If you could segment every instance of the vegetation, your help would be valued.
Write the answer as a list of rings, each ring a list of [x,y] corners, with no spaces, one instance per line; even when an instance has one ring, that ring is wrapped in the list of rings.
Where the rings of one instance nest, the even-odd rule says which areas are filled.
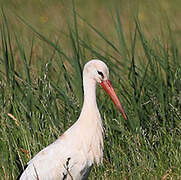
[[[97,58],[103,60],[110,67],[110,78],[129,118],[125,121],[101,88],[97,87],[97,99],[104,126],[105,136],[104,163],[100,166],[94,166],[90,179],[181,179],[181,78],[180,34],[173,33],[172,24],[167,16],[158,29],[147,28],[150,23],[145,24],[138,8],[130,14],[131,29],[125,32],[119,7],[109,8],[110,17],[108,24],[111,24],[112,31],[105,33],[99,30],[98,25],[92,23],[79,13],[79,9],[74,7],[76,3],[72,2],[71,9],[64,5],[69,11],[70,16],[64,18],[64,24],[57,34],[51,28],[51,24],[36,25],[22,16],[16,11],[10,12],[7,5],[1,11],[0,79],[0,176],[4,179],[15,179],[26,163],[39,151],[51,143],[77,120],[80,113],[83,99],[82,84],[82,73],[83,65],[90,59]],[[41,31],[41,27],[47,27],[46,31]],[[54,0],[55,5],[58,2]],[[46,21],[46,18],[41,21]]]

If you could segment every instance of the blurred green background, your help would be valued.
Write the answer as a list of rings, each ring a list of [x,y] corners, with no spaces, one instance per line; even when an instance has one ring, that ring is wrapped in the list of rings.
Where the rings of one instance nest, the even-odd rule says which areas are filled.
[[[98,30],[106,35],[112,42],[112,40],[116,42],[116,38],[113,26],[112,16],[114,11],[115,7],[119,8],[120,16],[125,35],[128,39],[131,31],[133,31],[134,23],[134,16],[138,16],[140,22],[144,27],[144,31],[148,33],[151,36],[160,33],[160,28],[164,26],[167,19],[171,23],[173,32],[177,35],[180,35],[181,31],[181,25],[180,21],[181,13],[181,0],[175,0],[172,1],[168,0],[122,0],[118,1],[98,0],[87,1],[81,0],[75,0],[75,4],[77,12],[90,23],[96,26]],[[29,1],[23,0],[16,0],[12,1],[8,0],[0,0],[1,7],[5,8],[10,16],[10,20],[13,26],[21,33],[26,31],[26,27],[20,25],[12,13],[15,13],[22,17],[35,27],[39,32],[52,37],[53,39],[56,36],[61,36],[61,32],[67,30],[67,19],[69,22],[72,17],[72,0],[33,0]],[[85,24],[81,20],[79,23],[79,28],[81,28],[81,33],[89,33]]]
[[[168,39],[169,33],[168,28],[168,24],[170,25],[175,38],[177,39],[177,44],[180,48],[181,44],[180,38],[181,32],[181,24],[180,20],[181,14],[181,1],[177,0],[170,1],[170,0],[119,0],[121,1],[115,0],[111,1],[105,0],[95,0],[89,1],[79,0],[75,0],[75,11],[86,21],[83,21],[79,18],[77,18],[77,23],[80,37],[101,48],[118,56],[110,47],[107,43],[97,36],[87,24],[88,23],[95,27],[100,32],[111,42],[116,46],[119,46],[118,36],[116,32],[115,23],[115,8],[119,9],[119,14],[124,37],[127,44],[127,48],[130,49],[135,27],[135,17],[137,17],[148,40],[153,40],[153,37],[159,39],[166,44],[168,44]],[[69,49],[71,45],[68,35],[70,27],[74,24],[73,19],[72,0],[34,0],[30,1],[20,0],[11,1],[9,0],[5,1],[1,0],[0,3],[6,13],[10,29],[15,30],[16,34],[23,39],[25,50],[28,51],[32,38],[35,34],[21,22],[17,18],[15,14],[21,17],[33,27],[34,27],[36,31],[54,41],[61,39],[61,45],[65,52],[69,54]],[[37,42],[33,57],[40,53],[38,41]],[[141,48],[137,53],[141,55],[143,54]],[[89,58],[92,58],[91,54]]]

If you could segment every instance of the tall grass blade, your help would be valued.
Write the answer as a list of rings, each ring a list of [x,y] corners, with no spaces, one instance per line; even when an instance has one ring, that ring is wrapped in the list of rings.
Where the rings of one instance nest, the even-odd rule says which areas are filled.
[[[127,59],[128,52],[124,38],[122,27],[120,18],[119,13],[119,11],[117,7],[116,10],[116,15],[117,21],[118,35],[121,47],[121,49],[123,54],[124,64],[126,69],[128,62],[128,57]]]

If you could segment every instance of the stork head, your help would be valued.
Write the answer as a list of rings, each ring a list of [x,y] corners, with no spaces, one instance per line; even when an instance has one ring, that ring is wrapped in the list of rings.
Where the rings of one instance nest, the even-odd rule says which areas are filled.
[[[104,80],[105,80],[109,79],[109,70],[106,64],[103,62],[99,60],[92,60],[90,61],[85,64],[83,73],[85,77],[86,76],[88,78],[94,79],[96,82],[100,83]]]
[[[84,67],[83,74],[84,77],[95,80],[98,83],[103,87],[110,97],[116,106],[123,116],[124,120],[125,119],[126,121],[127,117],[123,109],[118,97],[117,96],[113,88],[109,79],[109,70],[106,64],[100,60],[92,60],[88,62],[87,62]]]

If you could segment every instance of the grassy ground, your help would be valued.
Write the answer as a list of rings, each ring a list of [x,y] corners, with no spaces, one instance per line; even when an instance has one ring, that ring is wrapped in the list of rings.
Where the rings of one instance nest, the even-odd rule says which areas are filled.
[[[1,5],[5,8],[1,11],[0,78],[0,175],[3,179],[15,179],[25,164],[38,152],[53,141],[75,122],[79,115],[82,103],[82,67],[90,58],[98,58],[106,62],[110,69],[110,77],[123,105],[129,120],[125,122],[110,100],[105,94],[101,88],[97,88],[97,100],[104,124],[105,136],[104,164],[93,169],[90,179],[181,179],[181,67],[179,19],[180,12],[179,8],[180,0],[173,3],[169,1],[151,2],[143,1],[111,3],[104,1],[93,1],[87,4],[83,1],[75,1],[76,11],[71,3],[55,1],[33,1],[29,3],[1,1]]]

